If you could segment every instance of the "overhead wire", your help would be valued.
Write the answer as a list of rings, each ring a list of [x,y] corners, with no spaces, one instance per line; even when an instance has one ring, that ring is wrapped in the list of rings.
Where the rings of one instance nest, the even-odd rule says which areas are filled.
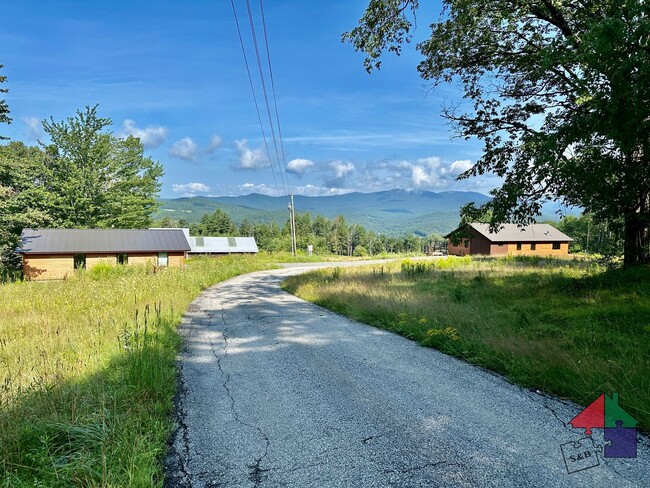
[[[253,44],[264,98],[270,128],[277,161],[280,170],[280,174],[285,193],[288,194],[285,176],[285,170],[280,153],[273,123],[271,109],[269,103],[268,95],[265,78],[259,51],[259,46],[256,33],[251,6],[250,0],[246,0],[247,9]],[[271,69],[270,60],[270,56],[268,50],[268,39],[266,35],[266,28],[264,22],[265,43],[267,51],[267,56],[269,60],[269,69]],[[269,75],[272,77],[272,70]]]
[[[270,78],[277,126],[280,143],[281,154],[285,173],[286,173],[286,160],[282,135],[279,115],[274,79],[268,42],[268,38],[265,17],[263,4],[263,0],[259,0],[260,9],[266,50],[268,67]]]
[[[260,112],[256,94],[252,78],[241,31],[234,0],[230,0],[236,26],[241,49],[243,56],[250,87],[263,140],[267,156],[270,164],[274,182],[277,192],[281,193],[280,189],[278,185],[270,150],[268,145],[266,133]],[[285,191],[284,193],[286,198],[286,183],[284,186]]]

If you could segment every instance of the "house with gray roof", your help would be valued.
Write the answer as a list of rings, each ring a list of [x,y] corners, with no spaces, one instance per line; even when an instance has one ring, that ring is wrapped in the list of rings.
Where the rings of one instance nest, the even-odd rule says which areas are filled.
[[[512,255],[562,256],[568,254],[569,243],[574,240],[549,224],[531,224],[523,227],[516,224],[502,224],[496,232],[490,232],[489,224],[481,223],[466,223],[444,237],[448,238],[448,253],[452,255]]]
[[[25,280],[40,280],[64,279],[79,268],[90,268],[99,263],[118,265],[150,263],[157,267],[182,266],[190,249],[186,235],[179,229],[24,229],[21,235],[21,244],[19,250],[23,258],[23,269]]]

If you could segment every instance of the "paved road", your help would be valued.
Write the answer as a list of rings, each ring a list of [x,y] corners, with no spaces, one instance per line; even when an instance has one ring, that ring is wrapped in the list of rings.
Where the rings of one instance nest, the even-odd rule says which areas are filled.
[[[187,346],[180,356],[181,386],[177,402],[177,424],[172,451],[166,461],[166,486],[289,487],[560,486],[646,486],[650,477],[650,445],[647,439],[640,439],[638,459],[599,459],[601,465],[568,475],[559,445],[580,439],[580,433],[564,425],[580,410],[575,406],[513,386],[499,377],[397,336],[344,318],[285,293],[278,287],[281,280],[306,268],[296,267],[241,276],[207,289],[191,306],[181,326]],[[595,430],[594,441],[602,443],[602,430]]]

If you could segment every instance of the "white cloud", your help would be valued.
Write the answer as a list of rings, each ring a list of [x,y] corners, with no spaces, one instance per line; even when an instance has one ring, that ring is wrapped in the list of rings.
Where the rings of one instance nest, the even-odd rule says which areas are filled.
[[[26,138],[35,141],[36,141],[42,138],[45,134],[43,130],[43,126],[40,119],[36,117],[24,117],[21,119],[25,125],[24,133]]]
[[[123,123],[123,128],[119,135],[121,137],[125,137],[132,136],[140,139],[145,148],[154,148],[159,146],[166,141],[168,132],[166,127],[155,125],[148,126],[143,129],[136,127],[135,122],[127,118]]]
[[[436,182],[435,174],[427,172],[425,168],[421,166],[415,166],[411,167],[412,175],[412,181],[415,187],[428,186],[433,186]]]
[[[455,175],[458,174],[462,173],[466,171],[472,167],[472,164],[470,160],[455,160],[451,165],[449,169],[450,172]]]
[[[210,191],[210,187],[202,183],[194,182],[184,184],[172,184],[172,191],[176,193],[192,194],[199,193],[206,193]]]
[[[248,143],[246,139],[241,140],[235,140],[234,142],[239,153],[239,159],[236,168],[241,169],[259,169],[268,167],[270,165],[268,159],[261,148],[255,149],[248,148]]]
[[[295,174],[301,176],[305,173],[306,170],[314,165],[313,161],[306,159],[292,159],[287,165],[287,172]]]
[[[216,135],[212,135],[210,141],[210,142],[206,150],[207,153],[210,154],[214,153],[215,151],[221,147],[222,143],[222,139],[220,136]]]
[[[426,167],[430,169],[436,169],[440,167],[441,163],[441,158],[434,156],[431,157],[421,158],[417,160],[417,164]]]
[[[198,147],[196,143],[189,137],[185,137],[175,142],[169,151],[169,155],[181,159],[192,162],[196,162],[196,154]]]
[[[341,178],[346,176],[350,173],[355,169],[354,164],[350,162],[346,163],[339,161],[332,161],[329,165],[334,171],[337,178]]]

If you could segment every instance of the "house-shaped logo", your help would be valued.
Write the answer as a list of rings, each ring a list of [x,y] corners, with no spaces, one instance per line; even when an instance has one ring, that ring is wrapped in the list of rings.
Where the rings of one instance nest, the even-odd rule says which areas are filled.
[[[574,428],[584,428],[587,436],[591,436],[591,428],[604,428],[604,437],[605,443],[603,453],[604,458],[637,458],[637,426],[638,422],[619,405],[618,393],[614,392],[612,397],[602,394],[568,423]]]

